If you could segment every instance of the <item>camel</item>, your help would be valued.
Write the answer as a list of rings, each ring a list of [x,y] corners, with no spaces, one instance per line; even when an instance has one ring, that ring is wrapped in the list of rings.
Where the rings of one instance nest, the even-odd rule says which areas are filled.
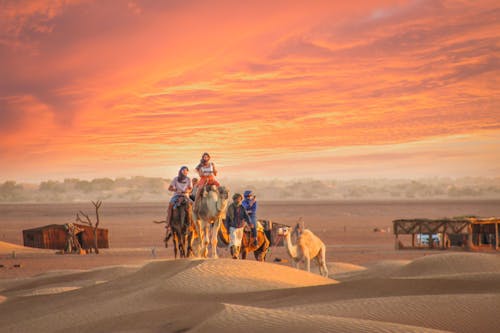
[[[176,259],[179,251],[180,258],[187,257],[193,254],[193,242],[198,236],[195,229],[193,221],[193,216],[191,205],[187,198],[182,197],[177,204],[177,207],[172,209],[171,227],[167,229],[167,233],[165,239],[164,238],[165,247],[168,248],[168,242],[172,237],[174,248],[174,256]],[[166,223],[166,219],[161,221],[152,221],[155,223]]]
[[[295,268],[299,268],[300,261],[305,261],[306,265],[306,270],[310,273],[310,260],[315,259],[319,267],[321,276],[328,277],[328,270],[326,264],[326,246],[321,240],[308,229],[304,229],[298,238],[296,245],[292,245],[290,228],[285,227],[278,230],[278,234],[285,236],[285,244],[288,254],[292,259],[295,264]]]
[[[222,220],[225,218],[226,210],[228,202],[229,191],[223,186],[217,187],[213,185],[209,185],[197,190],[203,191],[202,192],[199,197],[200,203],[195,202],[195,207],[197,207],[194,213],[195,228],[200,240],[197,252],[204,258],[208,258],[208,248],[211,244],[212,254],[212,258],[218,258],[217,249],[218,234]]]
[[[187,197],[180,197],[177,203],[177,207],[172,209],[171,226],[171,231],[173,236],[174,250],[174,257],[177,258],[177,250],[179,250],[180,258],[188,257],[193,254],[192,247],[193,234],[191,226],[193,225],[192,212],[190,201]]]
[[[258,240],[258,244],[256,245],[250,229],[249,230],[245,229],[244,235],[242,239],[241,247],[239,253],[231,253],[232,257],[236,260],[241,253],[241,259],[246,259],[248,253],[253,252],[256,260],[260,261],[264,261],[267,254],[270,242],[263,231],[258,229],[257,236]],[[224,244],[228,246],[230,242],[229,237],[229,233],[224,223],[222,223],[219,232],[219,240]]]

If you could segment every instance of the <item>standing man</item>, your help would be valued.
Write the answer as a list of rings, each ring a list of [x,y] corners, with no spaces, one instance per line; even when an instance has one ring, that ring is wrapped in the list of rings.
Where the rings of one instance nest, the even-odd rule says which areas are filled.
[[[245,209],[242,205],[243,198],[241,194],[236,193],[232,197],[233,201],[228,207],[226,215],[226,226],[228,227],[230,238],[230,249],[233,259],[237,259],[240,251],[241,243],[244,231],[245,224],[250,222],[250,218],[247,213]]]

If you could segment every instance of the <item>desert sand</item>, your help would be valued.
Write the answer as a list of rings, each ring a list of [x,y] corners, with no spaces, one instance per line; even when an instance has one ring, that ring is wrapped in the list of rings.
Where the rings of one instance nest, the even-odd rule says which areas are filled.
[[[220,259],[172,259],[172,249],[161,247],[161,232],[155,224],[151,230],[159,240],[148,246],[150,216],[144,217],[144,236],[132,247],[128,239],[138,226],[112,214],[107,214],[112,244],[121,244],[104,250],[98,255],[57,255],[55,251],[26,248],[14,237],[6,236],[0,245],[0,302],[0,332],[193,332],[396,332],[498,332],[497,314],[500,307],[500,255],[495,252],[474,253],[456,249],[452,251],[394,251],[392,233],[373,233],[373,226],[389,228],[392,215],[416,215],[417,209],[424,217],[443,216],[445,209],[457,215],[472,208],[481,215],[495,215],[498,206],[489,203],[484,206],[464,203],[424,207],[375,205],[342,207],[333,214],[334,218],[321,218],[331,207],[303,216],[308,226],[327,243],[328,278],[319,277],[315,264],[311,273],[291,267],[283,248],[273,248],[266,262],[230,260],[226,249],[219,249]],[[7,234],[16,229],[21,230],[27,213],[23,212],[19,217],[1,220]],[[277,205],[267,207],[269,212],[288,222],[293,222],[289,207]]]

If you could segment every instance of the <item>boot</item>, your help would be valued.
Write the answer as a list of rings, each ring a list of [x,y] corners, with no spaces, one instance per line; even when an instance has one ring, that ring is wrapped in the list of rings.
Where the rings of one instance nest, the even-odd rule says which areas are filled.
[[[256,226],[255,226],[253,230],[252,228],[252,234],[254,238],[253,239],[254,246],[258,246],[259,243],[257,235]]]

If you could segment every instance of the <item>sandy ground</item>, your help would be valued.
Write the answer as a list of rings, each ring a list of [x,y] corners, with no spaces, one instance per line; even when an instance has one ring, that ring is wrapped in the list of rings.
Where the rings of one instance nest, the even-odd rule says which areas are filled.
[[[274,258],[287,259],[283,248],[273,248],[266,262],[230,260],[226,249],[219,249],[220,259],[172,260],[172,248],[161,247],[162,229],[150,221],[161,218],[162,207],[156,204],[132,206],[126,215],[122,205],[111,205],[103,214],[110,231],[112,248],[104,250],[98,255],[57,255],[55,251],[24,248],[19,235],[22,229],[53,223],[63,223],[69,219],[63,212],[71,213],[78,205],[49,206],[45,205],[0,205],[0,238],[0,332],[110,332],[269,332],[498,332],[497,318],[500,305],[500,255],[496,253],[471,253],[458,249],[454,251],[395,251],[392,233],[373,233],[373,227],[390,228],[392,219],[403,217],[439,217],[472,214],[484,216],[499,216],[499,202],[443,202],[437,203],[334,203],[318,205],[285,203],[261,205],[267,216],[283,223],[293,224],[302,215],[307,226],[322,238],[327,245],[329,278],[320,277],[314,264],[312,273],[292,268],[286,260],[275,263]]]

